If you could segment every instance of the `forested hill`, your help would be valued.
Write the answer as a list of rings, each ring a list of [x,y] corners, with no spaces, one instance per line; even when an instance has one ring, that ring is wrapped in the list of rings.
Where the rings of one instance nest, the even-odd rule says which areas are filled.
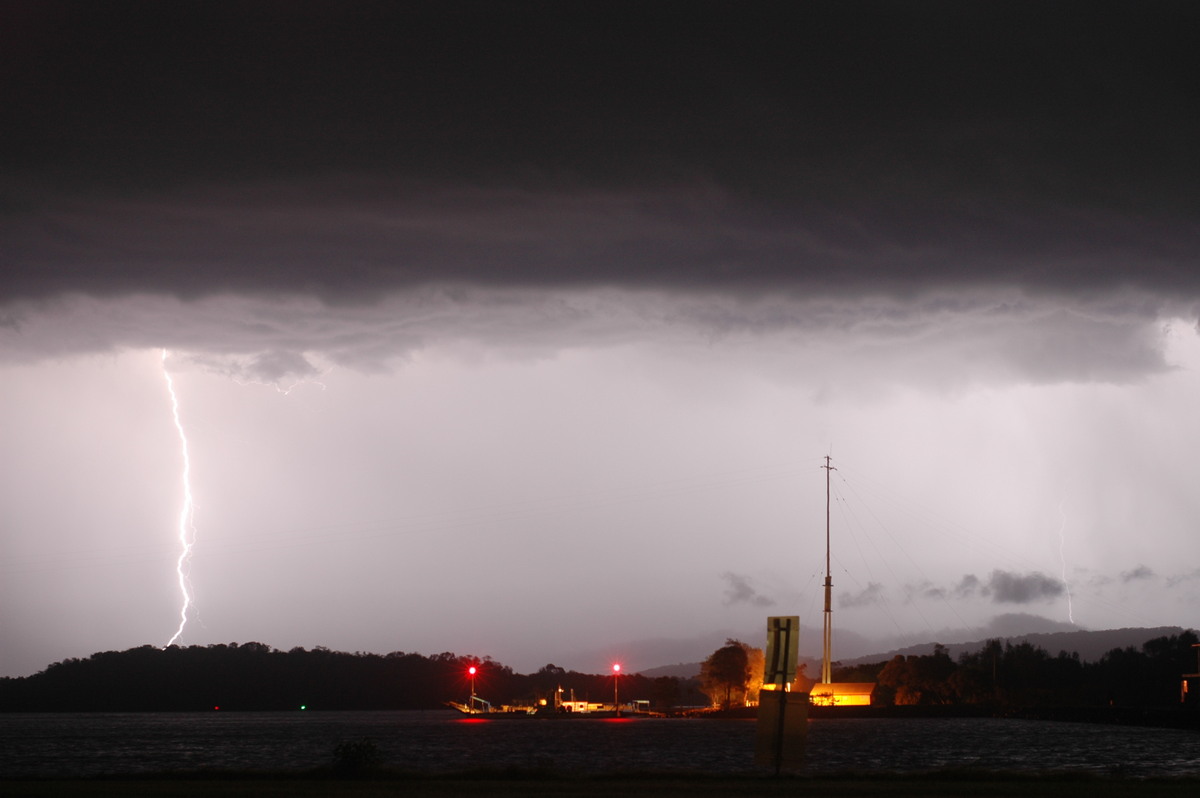
[[[430,656],[399,652],[386,655],[337,652],[322,648],[279,651],[260,643],[158,648],[149,645],[120,652],[105,652],[57,663],[30,677],[0,679],[0,711],[157,711],[333,709],[442,709],[446,701],[466,702],[471,690],[467,666],[476,665],[475,693],[496,704],[519,698],[529,700],[549,696],[559,687],[583,699],[612,700],[613,676],[583,674],[549,665],[526,676],[494,661],[446,653]],[[679,680],[650,678],[621,674],[622,695],[674,703],[681,687]]]
[[[1115,649],[1140,648],[1147,640],[1181,635],[1186,631],[1182,627],[1167,626],[1095,630],[1031,633],[1019,635],[995,636],[970,642],[941,644],[936,642],[917,644],[884,652],[851,658],[838,657],[835,664],[846,668],[888,661],[898,655],[907,657],[929,655],[939,648],[956,661],[963,656],[977,653],[996,640],[1005,645],[1029,644],[1052,654],[1060,652],[1076,655],[1083,662],[1096,662]],[[652,668],[640,672],[647,676],[668,676],[691,677],[700,674],[702,663],[698,661]],[[819,673],[821,659],[801,655],[799,662],[807,666],[807,674]]]
[[[283,652],[260,643],[241,644],[158,648],[147,646],[59,662],[30,677],[0,679],[0,711],[135,711],[439,709],[448,701],[466,702],[473,688],[468,668],[475,665],[474,693],[496,705],[551,699],[560,688],[565,698],[608,703],[613,698],[614,674],[584,674],[549,665],[532,674],[520,674],[493,660],[446,653],[430,656],[399,652],[384,655],[298,648]],[[953,657],[946,647],[938,646],[929,654],[900,654],[872,663],[835,667],[834,681],[878,683],[874,701],[880,705],[925,704],[1012,707],[1180,706],[1182,674],[1197,673],[1197,633],[1189,630],[1109,651],[1092,663],[1064,650],[1055,655],[1029,642],[987,640],[982,649]],[[727,701],[732,690],[752,697],[753,666],[745,665],[744,673],[729,675],[712,665],[725,646],[708,659],[701,680],[622,673],[619,678],[621,700],[642,699],[659,710]],[[1183,696],[1194,708],[1199,690]]]
[[[1184,690],[1183,679],[1197,672],[1197,649],[1200,639],[1193,630],[1185,631],[1144,641],[1140,647],[1113,648],[1094,662],[1085,662],[1076,654],[1060,651],[1056,656],[1029,642],[987,641],[980,650],[952,658],[946,647],[936,646],[930,654],[908,655],[897,654],[883,662],[834,668],[833,681],[877,682],[876,701],[901,705],[991,705],[1003,707],[1178,707],[1185,702],[1190,710],[1197,706],[1197,697],[1191,689]]]
[[[1083,662],[1095,662],[1113,650],[1131,647],[1139,647],[1148,640],[1162,637],[1177,636],[1186,631],[1180,626],[1146,628],[1127,628],[1095,631],[1085,630],[1062,632],[1049,632],[1000,637],[1001,642],[1015,645],[1027,643],[1052,653],[1065,652],[1078,655]],[[840,660],[842,665],[855,665],[876,662],[892,658],[896,655],[911,656],[932,654],[937,644],[933,642],[896,649],[885,653]],[[980,651],[989,643],[990,639],[981,639],[973,642],[947,644],[941,647],[954,659]]]

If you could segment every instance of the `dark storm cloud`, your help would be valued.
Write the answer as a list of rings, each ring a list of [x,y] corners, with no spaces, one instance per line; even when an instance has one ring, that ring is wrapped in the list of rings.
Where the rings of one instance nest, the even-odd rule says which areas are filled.
[[[1200,133],[1190,36],[1200,10],[1187,3],[756,3],[629,4],[619,3],[49,3],[18,4],[0,35],[0,105],[6,118],[0,232],[6,244],[0,300],[44,298],[68,291],[107,296],[149,291],[191,298],[227,293],[302,295],[361,304],[388,292],[436,283],[555,288],[595,286],[832,297],[871,294],[909,299],[939,289],[1013,287],[1041,294],[1139,291],[1194,300],[1200,280],[1193,258],[1200,240],[1190,196],[1199,176],[1191,145]],[[1031,370],[1067,353],[1039,351],[1033,341],[1016,344]]]
[[[758,607],[765,607],[774,605],[776,601],[758,593],[747,576],[727,572],[722,574],[722,578],[727,583],[724,602],[726,605],[743,604],[743,603]]]

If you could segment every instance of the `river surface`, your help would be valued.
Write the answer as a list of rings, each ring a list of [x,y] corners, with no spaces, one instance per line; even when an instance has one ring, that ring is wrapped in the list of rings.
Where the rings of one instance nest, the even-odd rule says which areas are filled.
[[[82,777],[103,775],[216,770],[301,770],[331,764],[337,743],[371,739],[387,767],[431,773],[487,768],[544,769],[567,773],[638,771],[728,774],[762,772],[753,762],[756,723],[752,720],[672,719],[471,720],[445,712],[297,712],[286,713],[0,714],[0,777]],[[958,768],[1012,772],[1080,772],[1135,777],[1200,775],[1200,735],[1193,731],[1008,719],[811,719],[804,771],[815,775],[851,772],[915,772]]]

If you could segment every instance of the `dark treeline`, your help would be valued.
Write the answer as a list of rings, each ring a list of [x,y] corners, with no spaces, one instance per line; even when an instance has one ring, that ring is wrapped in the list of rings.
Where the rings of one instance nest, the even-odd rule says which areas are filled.
[[[285,652],[254,642],[242,644],[157,648],[149,646],[61,661],[29,677],[0,679],[0,711],[154,711],[326,709],[442,709],[447,701],[466,702],[471,691],[467,667],[476,665],[475,693],[496,705],[552,698],[558,687],[582,700],[612,702],[614,676],[584,674],[549,665],[526,676],[492,660],[446,653],[430,656],[399,652],[384,655],[297,648]],[[705,701],[696,691],[695,680],[620,674],[620,700],[643,699],[660,708]]]
[[[1014,644],[991,639],[978,651],[961,655],[956,663],[940,645],[931,655],[899,656],[874,664],[834,670],[834,681],[877,682],[876,703],[903,705],[987,705],[1020,707],[1177,706],[1181,703],[1181,675],[1197,672],[1196,632],[1188,630],[1180,634],[1149,640],[1138,649],[1133,647],[1112,649],[1095,662],[1082,662],[1077,654],[1062,652],[1054,655],[1027,642]]]
[[[495,705],[550,701],[560,687],[565,698],[607,703],[612,701],[614,675],[578,673],[548,664],[533,674],[520,674],[490,659],[444,653],[431,656],[396,651],[386,655],[297,648],[284,652],[259,643],[159,648],[148,646],[59,662],[30,677],[0,679],[0,711],[156,711],[333,709],[438,709],[448,701],[466,702],[471,690],[467,667],[476,665],[475,693]],[[1156,707],[1179,706],[1181,674],[1197,672],[1197,633],[1189,632],[1151,639],[1139,647],[1114,648],[1093,663],[1069,652],[1054,654],[1026,642],[988,641],[980,650],[952,659],[940,645],[929,655],[899,656],[883,662],[834,670],[835,682],[877,682],[876,705],[978,705],[1000,707]],[[622,703],[641,698],[658,710],[709,704],[697,679],[620,674],[619,690]]]

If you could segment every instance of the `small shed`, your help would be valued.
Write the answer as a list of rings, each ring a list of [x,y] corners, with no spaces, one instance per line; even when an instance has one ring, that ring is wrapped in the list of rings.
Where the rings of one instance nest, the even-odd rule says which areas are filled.
[[[810,704],[816,706],[871,706],[877,683],[868,682],[866,683],[815,683],[809,688]]]

